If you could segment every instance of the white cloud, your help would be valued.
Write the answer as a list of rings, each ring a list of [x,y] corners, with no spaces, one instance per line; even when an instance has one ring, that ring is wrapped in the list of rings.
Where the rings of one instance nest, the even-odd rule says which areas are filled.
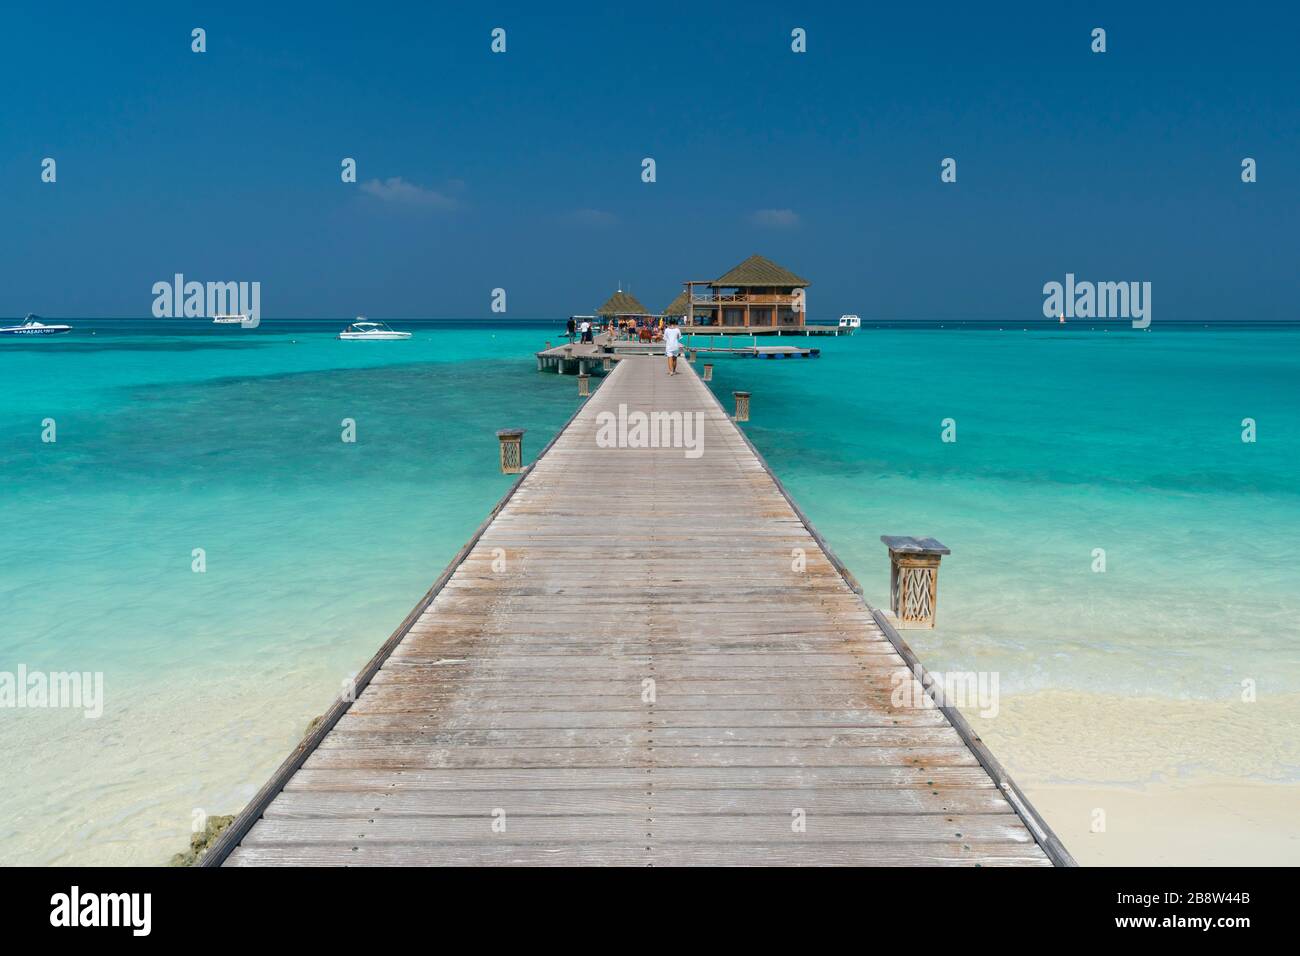
[[[434,208],[447,210],[457,208],[461,201],[446,193],[424,187],[408,182],[401,177],[391,177],[385,180],[372,179],[361,184],[361,191],[383,202],[412,207]]]
[[[780,209],[760,209],[751,214],[750,221],[756,225],[777,228],[790,228],[798,225],[800,221],[798,214],[792,210],[787,208]]]

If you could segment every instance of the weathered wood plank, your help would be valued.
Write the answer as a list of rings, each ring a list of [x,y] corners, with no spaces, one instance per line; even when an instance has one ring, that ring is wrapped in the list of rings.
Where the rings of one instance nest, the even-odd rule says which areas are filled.
[[[441,728],[392,730],[359,728],[356,722],[345,724],[341,721],[319,749],[347,749],[428,747],[517,748],[592,748],[745,747],[817,747],[821,748],[926,746],[963,747],[960,738],[951,727],[833,728],[710,727],[698,728],[660,728],[644,723],[635,729],[542,728],[513,728],[489,730],[449,730]]]
[[[282,845],[241,847],[228,859],[231,866],[464,866],[487,865],[516,866],[861,866],[1052,866],[1040,849],[1033,845],[984,843],[970,845],[886,843],[854,845],[818,844],[671,844],[656,847],[651,841],[633,845],[581,844],[536,845],[499,842],[478,844],[434,844]]]
[[[303,764],[310,768],[399,768],[422,769],[454,768],[643,767],[885,767],[976,766],[975,757],[963,746],[825,748],[756,746],[740,747],[666,747],[642,746],[620,747],[520,747],[416,746],[391,744],[383,748],[349,749],[321,746]]]
[[[699,729],[768,727],[810,731],[814,729],[864,729],[901,726],[948,727],[948,722],[937,709],[900,711],[893,714],[882,714],[866,710],[679,710],[657,709],[568,711],[560,710],[481,710],[451,712],[454,702],[445,710],[433,708],[424,711],[364,712],[353,709],[336,725],[342,730],[398,730],[576,729],[667,728]]]
[[[967,765],[927,767],[747,767],[627,768],[491,768],[461,769],[301,768],[287,784],[285,790],[429,790],[446,791],[539,789],[544,790],[631,788],[652,788],[655,793],[670,789],[760,789],[779,790],[832,787],[961,789],[994,787],[993,782],[982,768]]]
[[[431,706],[458,703],[484,710],[537,711],[563,710],[592,711],[620,710],[641,712],[737,710],[869,710],[878,714],[908,714],[909,709],[893,705],[888,688],[882,692],[866,688],[854,693],[795,694],[789,693],[725,695],[725,699],[705,694],[679,694],[670,687],[658,692],[656,704],[652,708],[638,697],[621,694],[597,695],[563,695],[477,694],[421,685],[390,684],[367,689],[353,705],[353,710],[362,713],[376,713],[426,709]]]
[[[474,816],[403,815],[390,817],[377,810],[368,816],[352,818],[265,816],[244,839],[243,846],[278,844],[437,843],[465,842],[488,843],[498,836],[529,843],[629,843],[644,837],[659,845],[675,842],[817,843],[821,844],[918,843],[978,844],[983,842],[1032,844],[1034,838],[1013,813],[979,814],[809,814],[798,802],[778,813],[735,815],[655,815],[652,810],[622,814],[567,816],[514,815],[504,801]]]
[[[376,812],[389,817],[412,815],[475,816],[489,814],[497,807],[506,808],[511,816],[544,815],[574,816],[652,812],[656,818],[671,814],[788,814],[796,806],[811,814],[1013,814],[1005,800],[993,788],[936,790],[919,788],[874,789],[854,787],[808,789],[657,789],[649,796],[640,788],[563,790],[426,790],[404,789],[348,791],[286,790],[267,812],[266,817],[324,817],[365,818]]]

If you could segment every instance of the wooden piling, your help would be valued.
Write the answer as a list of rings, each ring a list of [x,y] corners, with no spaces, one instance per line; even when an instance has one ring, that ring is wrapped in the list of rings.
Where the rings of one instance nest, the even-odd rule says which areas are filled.
[[[524,429],[503,429],[496,432],[499,441],[500,457],[500,468],[502,474],[518,474],[523,470],[522,441]]]
[[[881,541],[888,547],[891,565],[890,588],[890,604],[899,628],[934,628],[937,608],[937,573],[943,556],[951,553],[949,549],[933,538],[881,535]]]
[[[703,365],[703,381],[707,382],[712,380],[713,372],[713,366],[710,362]]]
[[[589,386],[590,376],[587,372],[582,372],[577,376],[578,386],[578,393],[579,397],[588,397],[590,394]]]
[[[746,391],[733,391],[733,396],[735,404],[735,413],[732,419],[737,422],[747,422],[749,418],[750,392]]]

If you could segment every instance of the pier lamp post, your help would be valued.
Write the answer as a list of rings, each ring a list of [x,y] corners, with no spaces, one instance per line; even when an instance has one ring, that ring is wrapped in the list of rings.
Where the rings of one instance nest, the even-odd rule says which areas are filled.
[[[496,432],[499,441],[501,474],[517,474],[523,471],[522,440],[524,429],[503,429]]]
[[[737,422],[747,422],[749,417],[750,391],[733,391],[733,396],[735,404],[735,413],[732,419]]]
[[[934,628],[937,605],[937,574],[942,557],[951,553],[947,547],[932,537],[922,538],[882,535],[880,540],[888,547],[891,565],[890,588],[890,606],[899,628]]]
[[[583,372],[577,376],[578,386],[578,393],[579,397],[588,397],[590,394],[589,381],[590,383],[590,374]]]

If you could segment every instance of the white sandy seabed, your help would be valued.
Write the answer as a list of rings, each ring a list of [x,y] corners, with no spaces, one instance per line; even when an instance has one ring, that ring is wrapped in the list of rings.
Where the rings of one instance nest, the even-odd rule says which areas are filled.
[[[1047,691],[1002,698],[997,715],[989,720],[966,710],[968,719],[1081,865],[1300,865],[1300,785],[1295,779],[1300,763],[1300,696],[1291,695],[1252,702],[1162,699]]]

